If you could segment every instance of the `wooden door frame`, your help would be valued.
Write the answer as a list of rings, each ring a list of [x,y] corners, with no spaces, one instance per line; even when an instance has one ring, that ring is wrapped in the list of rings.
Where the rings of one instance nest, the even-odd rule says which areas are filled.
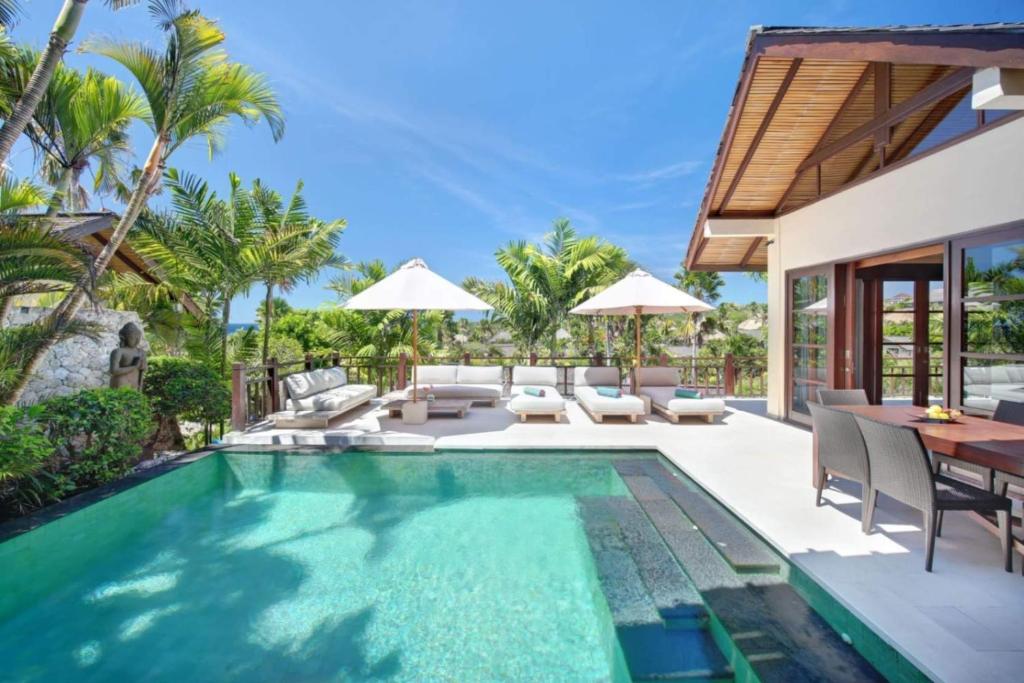
[[[837,375],[840,371],[840,367],[836,360],[835,346],[836,334],[836,307],[837,295],[841,295],[845,290],[845,284],[837,287],[839,268],[842,264],[831,263],[827,264],[789,270],[785,273],[786,300],[785,331],[785,388],[784,393],[785,419],[805,426],[811,426],[810,418],[792,412],[793,385],[793,281],[802,277],[823,275],[827,278],[826,343],[826,380],[823,388],[835,388]],[[845,277],[845,269],[841,273]]]

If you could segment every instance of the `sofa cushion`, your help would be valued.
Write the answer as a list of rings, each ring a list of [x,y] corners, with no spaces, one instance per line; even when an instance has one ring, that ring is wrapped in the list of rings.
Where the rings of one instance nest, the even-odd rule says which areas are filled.
[[[1012,383],[1020,384],[1024,384],[1024,366],[1006,366],[1006,370]]]
[[[576,367],[574,370],[574,387],[587,386],[620,386],[620,378],[619,369],[614,367]]]
[[[457,384],[464,384],[489,385],[504,385],[503,367],[498,365],[490,366],[476,366],[462,365],[457,367]]]
[[[1008,372],[1008,368],[1004,366],[994,366],[989,369],[990,370],[991,384],[1007,384],[1011,383],[1010,373]]]
[[[429,384],[425,385],[421,383],[418,387],[418,395],[422,397],[430,394],[439,399],[455,399],[496,400],[501,398],[503,387],[499,384]],[[406,396],[412,397],[412,386],[406,389]]]
[[[299,399],[304,398],[337,386],[334,382],[336,377],[325,370],[314,370],[316,371],[301,372],[288,375],[284,380],[288,390],[289,397]]]
[[[425,365],[417,367],[417,382],[420,384],[455,384],[457,380],[457,366],[453,365]]]
[[[366,402],[376,395],[376,387],[372,385],[360,385],[356,384],[337,387],[300,399],[289,399],[286,404],[286,408],[290,410],[314,410],[323,411],[340,410],[344,411]]]
[[[646,412],[643,400],[637,396],[626,394],[616,398],[606,397],[599,395],[595,387],[583,385],[574,387],[575,395],[578,401],[584,404],[593,413],[608,415],[642,415]]]
[[[508,404],[508,408],[514,412],[560,412],[564,410],[565,406],[565,399],[555,391],[547,390],[545,396],[533,396],[523,393],[519,393],[511,398]]]
[[[524,366],[518,365],[513,367],[512,378],[512,385],[527,386],[554,387],[557,383],[557,368],[550,366]]]
[[[981,367],[968,367],[964,369],[964,376],[965,384],[986,384],[990,383],[990,375],[987,368]]]
[[[641,384],[640,393],[651,398],[652,403],[674,413],[682,415],[695,415],[720,414],[725,411],[725,402],[718,398],[679,398],[675,396],[675,387],[659,387],[653,386],[645,387]]]
[[[644,367],[639,369],[639,383],[640,387],[649,386],[659,386],[674,387],[680,385],[680,376],[678,368],[664,367]]]

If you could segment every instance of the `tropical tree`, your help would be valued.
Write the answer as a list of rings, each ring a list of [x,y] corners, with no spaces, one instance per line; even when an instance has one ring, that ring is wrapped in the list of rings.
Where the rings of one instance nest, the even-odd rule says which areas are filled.
[[[5,166],[14,144],[25,130],[44,95],[61,60],[76,32],[89,0],[64,0],[63,6],[51,31],[47,45],[40,56],[24,89],[11,108],[0,131],[0,174]],[[14,0],[4,0],[0,5],[0,22],[7,26],[20,12],[20,4]],[[106,0],[105,4],[115,9],[134,4],[138,0]],[[152,2],[154,13],[158,7],[172,3],[168,2]]]
[[[558,219],[541,244],[529,244],[523,241],[510,243],[496,252],[496,259],[508,278],[508,282],[488,282],[470,277],[463,282],[465,287],[494,307],[496,319],[507,326],[517,343],[531,352],[544,342],[553,356],[558,352],[558,331],[564,327],[571,308],[603,289],[624,275],[633,266],[624,250],[596,236],[579,237],[567,219]]]
[[[252,251],[260,237],[261,228],[252,196],[235,173],[229,174],[229,192],[226,199],[220,199],[205,181],[193,175],[168,169],[164,182],[169,192],[172,211],[161,213],[148,212],[143,215],[132,245],[139,253],[154,262],[161,280],[195,300],[217,333],[217,345],[220,349],[218,368],[223,377],[227,374],[228,348],[228,328],[233,297],[246,292],[258,280]]]
[[[84,50],[114,59],[132,73],[141,88],[148,110],[145,120],[155,133],[155,139],[123,213],[109,239],[93,262],[96,276],[103,273],[151,197],[158,189],[161,176],[170,156],[185,143],[197,137],[205,139],[211,154],[224,143],[224,127],[231,118],[239,118],[252,125],[263,119],[269,124],[275,141],[283,134],[284,121],[277,99],[264,78],[244,65],[230,62],[221,47],[226,37],[215,23],[197,12],[185,10],[179,0],[150,0],[151,11],[166,34],[167,42],[163,54],[141,43],[93,39],[82,46]],[[82,278],[49,317],[52,328],[59,331],[70,325],[84,301],[91,280]],[[26,379],[35,369],[52,344],[45,344],[27,359]],[[15,401],[23,386],[12,394]]]
[[[726,283],[718,272],[710,271],[690,271],[682,263],[674,276],[677,283],[677,287],[706,303],[713,305],[717,303],[721,297],[721,290]],[[692,341],[693,355],[696,356],[705,336],[713,331],[715,319],[701,314],[694,314],[694,321],[692,327]]]
[[[40,295],[61,291],[88,276],[90,268],[90,254],[39,219],[35,220],[18,215],[20,211],[45,204],[46,198],[41,189],[26,181],[17,182],[9,178],[0,183],[0,326],[2,326],[15,296]],[[91,331],[88,326],[76,323],[56,331],[45,317],[30,324],[0,328],[0,397],[5,399],[25,381],[24,368],[26,358],[45,342],[54,343],[75,334]]]
[[[311,280],[323,269],[329,267],[346,267],[347,261],[335,250],[347,224],[344,219],[325,221],[310,216],[302,192],[303,184],[300,180],[286,205],[281,195],[255,180],[250,191],[257,220],[261,228],[257,242],[246,256],[249,264],[265,287],[263,318],[264,333],[262,359],[265,364],[269,358],[270,337],[273,323],[275,290],[288,292],[298,283]]]
[[[49,205],[48,215],[55,215],[62,207],[72,212],[88,207],[89,195],[82,182],[82,173],[93,165],[93,191],[112,191],[126,186],[124,178],[131,151],[127,129],[132,120],[142,120],[147,114],[145,102],[138,94],[117,79],[89,68],[84,74],[61,64],[57,69],[25,132],[42,159],[43,176],[55,189]],[[9,61],[3,70],[2,87],[5,94],[13,98],[23,93],[39,55],[31,49],[20,49],[17,59]]]

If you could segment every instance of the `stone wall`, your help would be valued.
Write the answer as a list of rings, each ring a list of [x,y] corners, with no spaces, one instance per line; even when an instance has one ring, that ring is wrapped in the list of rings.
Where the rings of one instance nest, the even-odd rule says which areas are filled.
[[[20,402],[25,405],[33,404],[53,396],[70,394],[82,389],[109,386],[109,358],[112,351],[119,346],[118,332],[125,323],[133,322],[142,328],[142,323],[137,313],[129,311],[118,311],[102,308],[96,309],[87,305],[77,314],[79,319],[94,323],[99,329],[94,339],[82,334],[60,342],[50,350],[28,385]],[[29,323],[48,313],[50,309],[31,307],[13,307],[5,321],[5,325],[21,325]],[[148,344],[144,341],[142,346],[148,350]]]

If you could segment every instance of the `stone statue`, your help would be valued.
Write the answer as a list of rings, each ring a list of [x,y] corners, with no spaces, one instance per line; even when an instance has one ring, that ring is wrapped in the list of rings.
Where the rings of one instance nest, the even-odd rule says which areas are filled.
[[[110,353],[110,387],[115,388],[127,387],[141,391],[144,372],[147,368],[146,353],[141,347],[143,333],[139,326],[129,321],[119,331],[120,346]]]

